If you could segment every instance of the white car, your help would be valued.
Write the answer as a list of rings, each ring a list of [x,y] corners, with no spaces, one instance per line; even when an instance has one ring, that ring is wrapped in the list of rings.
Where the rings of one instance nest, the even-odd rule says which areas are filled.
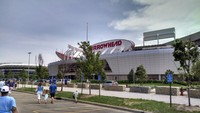
[[[118,83],[114,81],[110,80],[106,80],[102,85],[102,87],[107,86],[118,86]]]
[[[65,83],[65,79],[58,79],[57,82],[57,84],[62,84],[62,80],[64,85]],[[71,79],[68,79],[67,82],[67,84],[71,83]]]
[[[58,84],[62,84],[62,80],[64,85],[65,81],[64,79],[57,79],[56,83]]]

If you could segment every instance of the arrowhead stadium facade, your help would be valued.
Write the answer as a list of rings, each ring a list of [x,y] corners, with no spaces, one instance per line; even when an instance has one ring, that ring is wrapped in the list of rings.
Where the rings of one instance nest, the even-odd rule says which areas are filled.
[[[135,45],[133,41],[122,39],[113,39],[115,40],[110,40],[97,43],[92,45],[93,49],[95,52],[100,51],[101,53],[100,59],[105,61],[106,64],[104,68],[106,72],[106,79],[111,80],[127,80],[127,76],[131,70],[132,69],[133,69],[134,73],[139,65],[143,65],[146,70],[149,79],[160,80],[162,80],[163,77],[167,69],[168,70],[169,69],[173,71],[175,75],[181,73],[178,69],[180,65],[179,64],[179,63],[174,61],[173,53],[174,49],[172,45],[173,41],[164,44],[160,44],[152,46],[143,46],[135,47]],[[49,72],[49,76],[52,77],[56,77],[59,71],[63,70],[64,72],[64,76],[73,79],[75,79],[76,74],[76,70],[77,64],[75,58],[80,58],[82,55],[82,50],[79,48],[74,47],[70,45],[68,45],[68,49],[66,52],[62,53],[56,51],[56,55],[60,58],[60,61],[53,62],[48,65]],[[180,38],[183,40],[190,40],[194,42],[199,46],[200,44],[200,32],[199,32]],[[95,76],[94,74],[94,78],[96,78]]]

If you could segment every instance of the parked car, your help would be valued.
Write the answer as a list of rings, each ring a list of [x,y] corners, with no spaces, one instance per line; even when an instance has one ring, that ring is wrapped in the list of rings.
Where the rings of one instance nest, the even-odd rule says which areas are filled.
[[[64,85],[65,83],[65,85],[71,83],[71,79],[58,79],[57,82],[57,84],[62,84],[62,80]]]
[[[58,84],[62,84],[62,80],[64,85],[65,81],[64,79],[57,79],[56,83]]]
[[[105,83],[102,84],[102,87],[107,86],[118,86],[118,82],[111,80],[107,80],[103,82]]]

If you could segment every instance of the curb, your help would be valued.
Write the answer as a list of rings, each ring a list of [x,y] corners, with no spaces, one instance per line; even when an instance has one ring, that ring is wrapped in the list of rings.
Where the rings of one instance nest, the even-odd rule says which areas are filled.
[[[86,101],[80,100],[78,100],[78,103],[82,103],[94,105],[99,106],[110,108],[121,110],[128,111],[128,112],[141,113],[152,113],[150,112],[145,111],[134,109],[132,109],[124,107],[110,105],[99,103]],[[74,103],[74,99],[66,98],[62,98],[64,97],[60,98],[56,98],[54,99],[60,100],[73,101]],[[20,92],[24,93],[35,94],[35,93],[27,91],[20,91],[14,90],[12,91]]]

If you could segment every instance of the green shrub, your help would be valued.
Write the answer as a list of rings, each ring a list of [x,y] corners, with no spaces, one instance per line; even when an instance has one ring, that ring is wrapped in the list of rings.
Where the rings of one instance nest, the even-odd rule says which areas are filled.
[[[127,80],[121,80],[117,81],[119,84],[126,84],[131,83]]]
[[[173,83],[183,85],[185,85],[186,87],[187,83],[188,82],[182,81],[178,81],[174,80]]]
[[[147,80],[146,83],[163,83],[163,81],[159,80]]]
[[[99,83],[99,81],[97,80],[91,80],[91,83]],[[100,82],[102,82],[101,80]]]

